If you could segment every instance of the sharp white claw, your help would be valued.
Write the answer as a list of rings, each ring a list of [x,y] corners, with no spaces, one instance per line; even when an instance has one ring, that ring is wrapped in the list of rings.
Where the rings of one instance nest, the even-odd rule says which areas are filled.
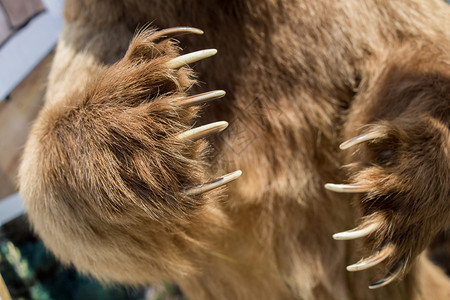
[[[216,122],[194,128],[186,131],[182,133],[178,134],[177,138],[182,141],[186,141],[189,140],[194,141],[201,138],[205,137],[208,135],[215,133],[220,132],[227,128],[228,124],[228,122],[224,121],[218,121],[220,122]]]
[[[176,100],[174,103],[176,106],[187,107],[200,104],[213,100],[224,97],[226,93],[222,90],[214,90],[216,91],[212,91],[192,96]]]
[[[200,35],[204,33],[203,31],[197,28],[191,27],[172,27],[174,28],[169,28],[158,31],[154,33],[151,37],[153,38],[153,42],[157,43],[160,39],[164,40],[168,39],[185,34],[198,34]]]
[[[364,270],[372,267],[380,263],[393,253],[393,247],[387,246],[373,255],[358,262],[352,265],[347,266],[347,270],[351,272]]]
[[[370,223],[372,224],[362,227],[357,227],[353,229],[346,231],[334,234],[332,239],[339,240],[351,240],[363,237],[368,235],[376,231],[377,230],[379,226],[375,223]]]
[[[402,262],[399,267],[393,271],[390,275],[386,276],[382,279],[375,283],[370,285],[369,288],[370,289],[374,289],[382,287],[387,285],[396,279],[400,277],[400,275],[402,272],[404,265]]]
[[[208,49],[206,50],[202,50],[186,54],[175,58],[169,61],[166,66],[171,69],[178,69],[188,64],[201,60],[214,55],[217,53],[217,49]]]
[[[329,190],[340,193],[363,193],[368,191],[368,190],[367,186],[362,185],[358,184],[340,184],[327,183],[324,187]]]
[[[342,150],[344,150],[361,143],[367,141],[382,137],[383,137],[383,134],[378,132],[369,132],[369,133],[358,136],[350,139],[340,144],[339,148]]]
[[[241,176],[242,172],[241,170],[238,170],[231,173],[225,175],[216,179],[213,181],[196,186],[186,190],[186,194],[191,196],[203,193],[219,187],[228,183],[235,180]]]

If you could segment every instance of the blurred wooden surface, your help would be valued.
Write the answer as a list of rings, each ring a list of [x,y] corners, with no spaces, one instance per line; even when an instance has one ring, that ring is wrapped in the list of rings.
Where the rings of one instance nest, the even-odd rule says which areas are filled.
[[[31,124],[36,117],[43,104],[43,98],[48,74],[53,56],[52,52],[13,90],[7,100],[0,102],[0,200],[17,191],[17,171],[24,145],[30,129]]]

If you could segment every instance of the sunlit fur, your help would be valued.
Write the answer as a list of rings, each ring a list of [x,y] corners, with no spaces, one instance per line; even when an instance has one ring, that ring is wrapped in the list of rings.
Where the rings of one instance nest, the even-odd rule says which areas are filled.
[[[45,106],[33,126],[20,170],[20,188],[32,225],[46,245],[60,260],[105,281],[116,281],[128,284],[155,284],[165,281],[176,282],[190,299],[409,299],[445,299],[450,292],[450,284],[441,271],[423,258],[414,260],[449,222],[450,140],[450,8],[442,1],[382,0],[302,1],[276,0],[144,1],[83,1],[67,0],[64,26],[50,75]],[[175,137],[191,127],[222,120],[231,123],[225,132],[197,142],[181,142]],[[220,50],[216,56],[191,65],[193,69],[168,70],[166,63],[181,52],[186,53],[211,47]],[[243,171],[241,178],[226,187],[195,196],[187,196],[185,189],[239,169]],[[349,274],[345,267],[389,244],[395,249],[379,268]],[[173,103],[181,97],[216,89],[225,89],[228,95],[203,107],[182,108]],[[205,36],[179,36],[180,43],[152,38],[152,30],[176,26],[192,26],[205,30]],[[377,232],[354,242],[332,240],[332,234],[355,227],[361,223],[380,222]],[[404,279],[376,291],[366,288],[398,263],[405,262]],[[370,191],[358,195],[329,192],[323,186],[327,183],[366,183]],[[338,146],[344,141],[369,131],[382,132],[384,137],[341,151]]]

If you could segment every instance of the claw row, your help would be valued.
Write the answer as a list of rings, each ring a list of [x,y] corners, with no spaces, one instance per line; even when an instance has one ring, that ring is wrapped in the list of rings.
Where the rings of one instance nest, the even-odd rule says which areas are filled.
[[[384,261],[388,257],[394,253],[394,248],[392,245],[388,245],[381,250],[370,256],[354,264],[347,266],[347,270],[352,272],[364,270],[372,267]],[[373,223],[360,226],[350,230],[334,234],[332,239],[339,240],[351,240],[367,236],[374,233],[379,227],[379,223]],[[341,184],[327,183],[324,187],[329,190],[340,193],[364,193],[369,191],[369,187],[362,184]],[[339,147],[340,149],[344,150],[364,142],[371,141],[383,137],[383,133],[374,132],[370,132],[365,134],[352,138],[342,143]],[[400,263],[397,268],[387,274],[384,278],[369,286],[370,289],[375,289],[387,285],[399,277],[403,270],[404,264]]]
[[[183,142],[192,142],[212,134],[220,132],[227,128],[228,124],[226,121],[219,121],[188,130],[177,135],[177,139]],[[238,170],[222,176],[212,181],[205,183],[186,189],[185,193],[191,196],[203,193],[219,187],[237,179],[241,176],[242,170]],[[217,49],[206,49],[179,56],[167,62],[166,66],[170,69],[176,70],[186,65],[212,56],[217,53]],[[173,105],[185,108],[221,98],[225,96],[225,91],[221,90],[217,90],[175,100]],[[159,31],[152,35],[153,42],[158,42],[169,39],[184,34],[203,34],[202,30],[191,27],[175,27]]]

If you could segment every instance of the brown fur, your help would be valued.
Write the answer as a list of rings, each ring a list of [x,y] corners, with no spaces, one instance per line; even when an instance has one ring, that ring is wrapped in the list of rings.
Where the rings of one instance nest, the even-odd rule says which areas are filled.
[[[99,278],[133,284],[157,283],[163,280],[176,281],[190,299],[365,299],[413,297],[445,297],[450,291],[449,283],[439,272],[420,263],[402,281],[376,291],[367,290],[367,285],[383,272],[346,273],[345,266],[383,246],[393,244],[395,251],[384,266],[390,267],[403,260],[410,270],[413,260],[449,222],[450,208],[448,203],[450,174],[449,139],[450,94],[449,67],[450,62],[449,9],[443,1],[250,1],[151,1],[66,1],[66,21],[50,77],[46,104],[29,137],[20,174],[20,189],[36,232],[61,260]],[[180,51],[173,42],[152,40],[151,31],[143,29],[125,50],[136,29],[150,21],[157,28],[187,25],[205,29],[205,37],[183,36],[181,45],[191,51],[209,47],[219,48],[218,56],[196,64],[197,80],[186,67],[174,73],[164,65]],[[357,252],[357,243],[332,241],[331,234],[373,219],[382,220],[382,228],[365,240],[368,251]],[[230,121],[228,131],[204,141],[182,144],[174,137],[191,126],[221,120]],[[198,108],[180,109],[172,101],[185,95],[218,88],[227,90],[227,97],[206,106],[201,113]],[[243,177],[224,189],[188,197],[182,189],[242,168]],[[371,188],[369,194],[353,197],[324,190],[324,182],[364,182]],[[345,152],[337,150],[340,142],[370,130],[382,132],[384,137]],[[362,220],[350,203],[352,198],[361,208]]]

